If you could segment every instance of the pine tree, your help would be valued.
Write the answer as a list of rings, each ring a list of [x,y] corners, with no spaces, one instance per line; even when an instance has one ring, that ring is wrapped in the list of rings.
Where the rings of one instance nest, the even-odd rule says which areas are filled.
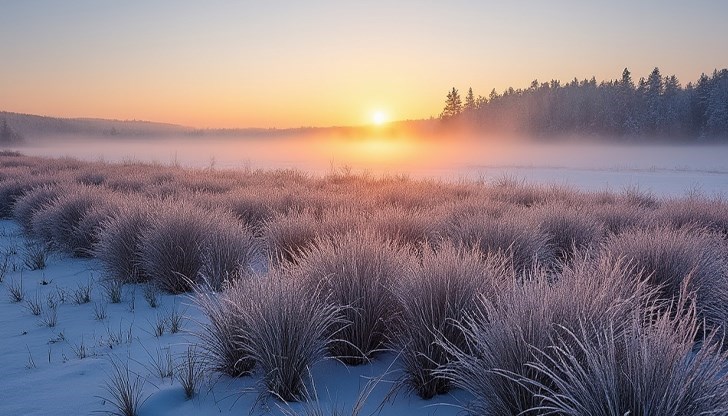
[[[458,90],[454,87],[447,95],[445,108],[439,118],[448,119],[459,115],[462,111],[462,102]]]
[[[0,143],[14,143],[23,141],[23,137],[20,133],[13,130],[8,123],[4,117],[0,123]]]
[[[2,123],[0,123],[0,141],[5,142],[11,142],[13,138],[13,133],[8,124],[6,119],[2,119]]]
[[[710,79],[704,72],[698,80],[695,88],[693,100],[691,102],[691,111],[693,130],[697,133],[704,133],[705,131],[707,120],[707,112],[710,93]]]
[[[621,132],[631,135],[638,133],[638,124],[634,114],[635,90],[635,85],[630,72],[627,67],[623,71],[621,80],[618,82],[619,90],[619,104],[620,108],[617,112],[621,125]]]
[[[494,88],[487,97],[475,97],[470,88],[463,105],[456,88],[447,93],[446,105],[441,115],[444,120],[465,112],[468,120],[478,120],[477,125],[491,130],[504,129],[520,131],[526,133],[580,133],[585,132],[609,135],[620,134],[631,136],[652,135],[679,137],[705,135],[714,137],[728,138],[728,69],[714,71],[711,76],[702,75],[696,82],[683,87],[675,76],[663,76],[658,68],[654,68],[648,76],[635,79],[628,68],[624,68],[619,78],[598,83],[594,77],[582,80],[576,79],[563,84],[557,81],[540,84],[535,80],[527,89],[508,88],[500,95]]]
[[[631,76],[631,72],[626,68],[625,67],[622,74],[622,78],[620,82],[620,86],[624,89],[629,89],[633,90],[635,87],[634,83]]]
[[[715,71],[710,82],[710,91],[708,99],[708,104],[706,110],[706,132],[711,135],[716,136],[724,135],[728,134],[728,70],[724,69],[721,72]]]
[[[470,87],[466,96],[464,108],[465,113],[466,112],[470,112],[476,109],[476,103],[472,87]]]
[[[663,79],[660,72],[659,68],[655,67],[648,77],[647,82],[648,92],[652,95],[656,96],[662,94],[664,86]]]
[[[669,134],[674,135],[680,132],[683,127],[683,123],[682,119],[685,112],[683,109],[683,103],[680,94],[681,87],[679,81],[675,75],[664,77],[664,86],[662,100],[662,131]]]
[[[659,68],[655,67],[643,84],[641,84],[644,102],[646,109],[644,124],[648,132],[653,133],[657,131],[663,120],[662,101],[662,95],[664,87],[663,80]]]

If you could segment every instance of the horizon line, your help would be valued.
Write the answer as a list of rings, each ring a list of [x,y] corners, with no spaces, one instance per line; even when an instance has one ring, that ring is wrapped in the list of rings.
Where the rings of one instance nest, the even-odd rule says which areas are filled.
[[[258,130],[272,130],[281,131],[294,130],[317,129],[356,128],[368,128],[376,125],[373,123],[368,123],[345,125],[321,125],[317,126],[311,125],[307,126],[303,125],[295,127],[271,127],[249,126],[223,127],[201,127],[175,123],[171,122],[150,120],[146,119],[122,119],[87,116],[59,116],[46,114],[28,113],[0,109],[0,114],[7,114],[73,121],[99,121],[125,123],[145,123],[175,127],[192,130],[213,131]],[[385,126],[401,123],[427,121],[437,117],[432,116],[424,118],[412,119],[391,120],[384,123]]]

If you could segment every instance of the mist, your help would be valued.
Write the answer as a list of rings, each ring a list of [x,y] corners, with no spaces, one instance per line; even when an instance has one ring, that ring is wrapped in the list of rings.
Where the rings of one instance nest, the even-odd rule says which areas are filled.
[[[227,137],[151,136],[124,137],[51,135],[27,140],[24,144],[10,147],[27,155],[76,158],[89,161],[124,162],[134,161],[197,168],[232,169],[295,169],[318,175],[342,170],[379,175],[405,175],[416,178],[429,178],[448,181],[469,180],[495,180],[505,177],[536,183],[567,185],[587,190],[618,189],[636,187],[663,195],[680,195],[697,190],[706,194],[725,194],[728,190],[728,145],[714,144],[616,144],[612,141],[588,142],[560,141],[547,143],[519,138],[486,138],[467,134],[424,137],[412,134],[387,135],[372,130],[371,134],[310,133],[294,135],[272,136],[265,134]]]

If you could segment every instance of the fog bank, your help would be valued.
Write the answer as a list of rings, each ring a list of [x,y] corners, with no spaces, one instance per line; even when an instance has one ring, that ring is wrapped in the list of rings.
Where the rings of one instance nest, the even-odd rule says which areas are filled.
[[[728,146],[712,144],[694,145],[673,145],[667,144],[641,145],[567,142],[548,144],[509,139],[498,140],[458,137],[425,138],[379,136],[373,134],[367,137],[319,136],[312,135],[281,137],[141,137],[129,138],[111,137],[85,138],[59,136],[36,139],[12,148],[28,155],[77,158],[82,160],[115,162],[138,161],[198,168],[239,169],[297,169],[316,174],[325,174],[334,169],[349,169],[355,173],[368,172],[379,175],[405,174],[414,177],[436,178],[445,180],[478,179],[491,180],[505,175],[539,183],[565,184],[589,190],[609,188],[640,187],[660,194],[679,195],[696,188],[707,194],[728,194]]]

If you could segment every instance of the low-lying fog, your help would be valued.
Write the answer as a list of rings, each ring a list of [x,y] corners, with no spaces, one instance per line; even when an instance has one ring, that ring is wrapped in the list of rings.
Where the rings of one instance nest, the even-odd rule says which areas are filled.
[[[661,194],[680,194],[697,189],[707,194],[728,194],[728,145],[654,145],[578,144],[570,143],[552,144],[517,142],[509,144],[497,143],[493,140],[455,139],[410,139],[399,137],[317,137],[309,135],[301,137],[225,138],[204,137],[162,138],[121,138],[117,137],[81,138],[59,137],[31,140],[15,149],[29,155],[50,156],[68,156],[86,160],[100,160],[115,162],[132,160],[193,167],[236,168],[293,168],[323,175],[333,169],[349,168],[355,173],[366,171],[376,174],[407,174],[413,177],[433,177],[447,180],[470,179],[494,179],[505,175],[533,182],[567,184],[586,189],[618,189],[635,186]]]

